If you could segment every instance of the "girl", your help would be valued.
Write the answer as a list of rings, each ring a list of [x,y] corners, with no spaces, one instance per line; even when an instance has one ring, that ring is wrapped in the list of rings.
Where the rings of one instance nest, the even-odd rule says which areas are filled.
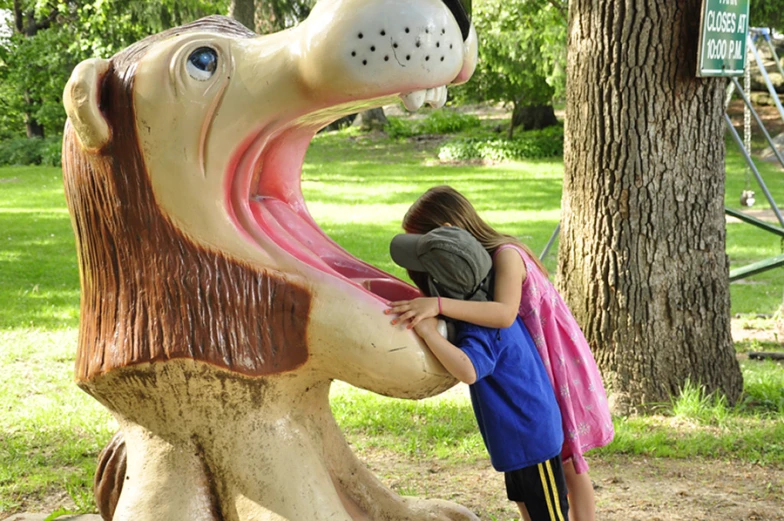
[[[407,322],[410,329],[424,319],[441,315],[486,327],[508,328],[519,314],[533,338],[554,389],[562,415],[565,441],[562,453],[570,502],[570,521],[595,521],[595,505],[593,487],[583,453],[592,448],[604,446],[612,440],[614,433],[605,391],[590,348],[573,316],[548,278],[544,266],[529,248],[513,237],[499,233],[483,221],[466,198],[449,186],[439,186],[430,189],[413,204],[404,217],[403,228],[407,233],[424,234],[441,226],[455,226],[470,232],[492,256],[495,275],[493,302],[483,302],[430,298],[391,302],[386,313],[399,315],[392,323]]]

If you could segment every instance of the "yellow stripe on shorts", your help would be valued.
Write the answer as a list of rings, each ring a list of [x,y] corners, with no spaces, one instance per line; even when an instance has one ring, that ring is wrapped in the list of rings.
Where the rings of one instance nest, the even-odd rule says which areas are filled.
[[[555,514],[552,503],[551,499],[551,495],[548,489],[548,482],[545,473],[544,468],[542,463],[537,465],[540,476],[548,509],[550,516],[550,521],[559,521],[555,516]],[[562,517],[560,521],[563,521]],[[549,464],[549,460],[547,463]]]
[[[560,500],[558,492],[554,478],[554,474],[551,466],[550,459],[546,463],[549,477],[553,492],[553,496],[555,501],[556,509],[558,517],[558,521],[564,521],[563,515],[560,506]]]

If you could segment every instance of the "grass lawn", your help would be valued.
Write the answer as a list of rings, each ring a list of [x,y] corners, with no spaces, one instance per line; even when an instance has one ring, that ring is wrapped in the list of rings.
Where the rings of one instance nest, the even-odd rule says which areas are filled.
[[[109,414],[71,382],[78,324],[79,284],[73,237],[65,204],[59,168],[0,168],[0,368],[0,515],[40,505],[43,499],[62,494],[62,503],[79,512],[92,511],[91,482],[97,454],[117,427]],[[388,240],[400,230],[400,220],[411,202],[431,185],[449,183],[467,195],[488,221],[503,231],[522,237],[536,251],[541,251],[558,223],[563,165],[559,160],[519,162],[490,166],[449,166],[436,163],[433,146],[425,141],[395,141],[359,138],[345,132],[318,136],[310,149],[303,175],[303,191],[312,214],[326,232],[354,254],[403,278],[403,272],[391,263],[387,253]],[[744,361],[746,394],[740,407],[732,409],[692,388],[675,404],[662,404],[662,415],[616,420],[617,440],[596,454],[599,458],[616,454],[640,454],[652,457],[732,459],[763,464],[784,465],[784,373],[781,365]],[[333,391],[333,409],[338,420],[357,451],[382,449],[408,456],[436,458],[445,463],[486,458],[466,396],[456,392],[418,402],[384,398],[337,383]],[[732,285],[732,312],[746,314],[773,314],[782,303],[784,272],[781,268]],[[782,242],[746,224],[728,224],[727,250],[733,267],[782,253]],[[739,207],[738,198],[745,183],[740,156],[729,151],[726,205]],[[764,173],[772,191],[784,205],[784,174],[766,164]],[[551,253],[546,265],[555,272],[556,256]],[[752,349],[752,345],[740,344],[739,351]],[[759,207],[765,206],[758,190]]]

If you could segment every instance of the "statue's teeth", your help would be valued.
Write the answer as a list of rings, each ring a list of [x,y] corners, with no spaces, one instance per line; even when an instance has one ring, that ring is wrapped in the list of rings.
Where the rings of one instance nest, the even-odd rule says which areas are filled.
[[[404,105],[409,112],[414,112],[421,108],[425,103],[435,108],[443,107],[447,99],[447,86],[438,87],[415,91],[407,94],[401,94],[400,97]]]
[[[421,108],[425,101],[426,97],[426,90],[419,90],[400,96],[406,109],[410,112],[414,112],[420,108]]]
[[[446,101],[447,97],[447,86],[442,86],[432,89],[428,89],[425,102],[434,108],[439,108],[443,107]]]

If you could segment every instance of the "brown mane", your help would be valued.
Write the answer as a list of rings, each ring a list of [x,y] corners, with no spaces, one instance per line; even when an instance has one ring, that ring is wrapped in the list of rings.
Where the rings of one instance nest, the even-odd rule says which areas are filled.
[[[156,203],[136,133],[133,88],[136,65],[154,42],[176,33],[197,30],[214,31],[239,37],[255,36],[243,26],[223,17],[211,17],[146,38],[114,56],[101,88],[101,109],[110,127],[112,139],[98,154],[84,152],[69,121],[65,130],[63,149],[64,185],[76,239],[81,278],[81,318],[76,370],[77,380],[86,380],[112,369],[136,364],[179,358],[199,360],[251,376],[270,375],[295,368],[307,360],[306,331],[311,295],[308,289],[290,282],[280,273],[256,268],[195,244],[172,224]]]

